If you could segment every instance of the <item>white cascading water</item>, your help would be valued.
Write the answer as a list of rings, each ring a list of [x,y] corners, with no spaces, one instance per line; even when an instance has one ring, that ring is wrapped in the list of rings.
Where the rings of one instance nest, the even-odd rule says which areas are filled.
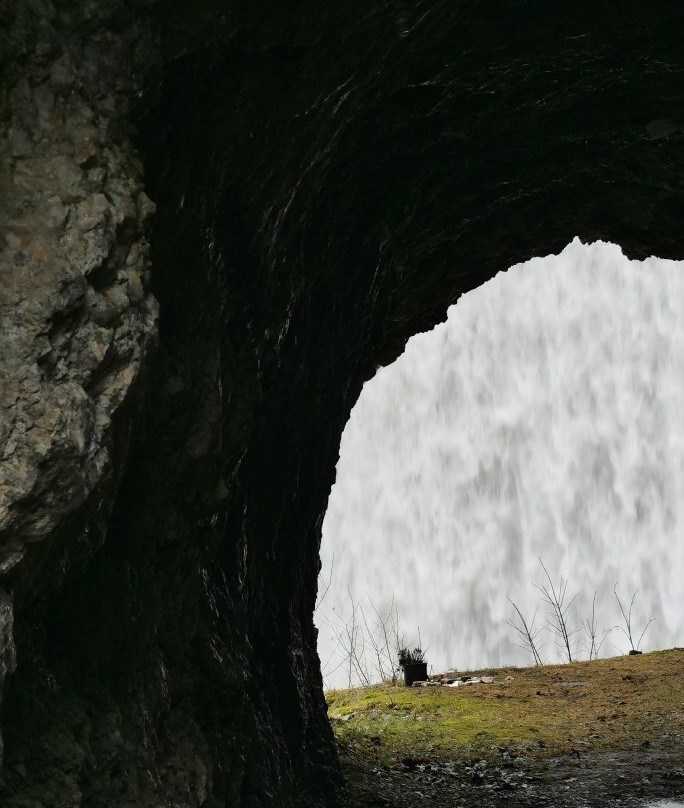
[[[543,584],[542,559],[556,585],[561,577],[568,580],[567,599],[577,592],[570,616],[571,628],[590,618],[595,591],[599,641],[610,627],[623,623],[613,591],[615,585],[626,607],[636,589],[631,625],[637,640],[648,619],[654,618],[641,643],[644,650],[684,645],[684,263],[651,258],[641,262],[628,260],[617,245],[599,242],[585,246],[577,238],[559,254],[517,265],[457,301],[443,324],[408,341],[404,354],[365,385],[342,437],[337,474],[323,528],[321,586],[331,583],[315,614],[325,686],[347,686],[350,672],[338,636],[355,603],[373,623],[372,603],[384,615],[396,597],[400,627],[413,645],[419,633],[433,671],[532,663],[506,621],[515,618],[508,595],[529,619],[539,606],[536,625],[542,626],[547,614],[534,583]],[[627,651],[631,645],[620,630],[612,629],[601,648],[601,657]],[[544,662],[562,659],[556,639],[548,631],[538,637]],[[576,658],[587,658],[588,639],[580,630],[572,638]]]

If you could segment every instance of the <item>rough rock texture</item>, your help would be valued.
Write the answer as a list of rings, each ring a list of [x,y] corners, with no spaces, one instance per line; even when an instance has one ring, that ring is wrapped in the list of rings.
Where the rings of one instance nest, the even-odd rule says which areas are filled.
[[[14,49],[1,103],[5,122],[0,151],[0,215],[2,219],[2,285],[0,289],[0,352],[3,358],[0,396],[3,418],[0,427],[0,571],[7,572],[21,559],[28,543],[48,537],[68,513],[80,505],[111,469],[109,438],[112,417],[125,399],[155,329],[156,304],[143,288],[147,265],[147,243],[143,233],[144,221],[154,208],[142,189],[140,163],[132,155],[126,115],[128,100],[137,88],[125,73],[117,75],[122,59],[132,59],[134,31],[121,38],[100,28],[109,21],[93,11],[60,12],[49,2],[19,8],[9,32]]]
[[[128,425],[117,431],[114,422],[129,396],[156,335],[157,303],[147,290],[149,275],[145,222],[154,208],[142,188],[142,164],[133,155],[127,114],[130,100],[139,89],[128,73],[137,62],[147,63],[144,52],[136,53],[141,31],[134,25],[122,31],[112,9],[93,4],[73,9],[44,1],[3,8],[3,81],[0,99],[0,358],[0,572],[8,587],[0,590],[0,682],[15,667],[12,590],[33,588],[30,598],[39,598],[44,585],[32,578],[48,556],[58,534],[66,519],[85,508],[109,510],[102,488],[114,480],[124,455]],[[21,570],[16,569],[32,544],[37,547]]]
[[[683,102],[679,34],[684,12],[674,1],[659,10],[597,11],[578,20],[543,2],[489,3],[370,3],[361,18],[339,3],[329,14],[309,2],[295,13],[257,4],[159,2],[145,5],[103,0],[82,4],[26,2],[4,15],[13,35],[3,82],[2,211],[7,220],[2,259],[2,482],[4,574],[0,583],[0,670],[10,670],[3,707],[3,808],[75,807],[336,805],[340,781],[323,702],[313,623],[319,535],[344,422],[364,379],[399,352],[408,336],[440,320],[450,302],[513,262],[560,249],[574,236],[617,240],[631,256],[682,257]],[[137,153],[145,164],[145,192],[158,205],[152,236],[152,290],[160,305],[159,349],[141,378],[154,328],[154,305],[146,292],[144,220],[148,210]]]

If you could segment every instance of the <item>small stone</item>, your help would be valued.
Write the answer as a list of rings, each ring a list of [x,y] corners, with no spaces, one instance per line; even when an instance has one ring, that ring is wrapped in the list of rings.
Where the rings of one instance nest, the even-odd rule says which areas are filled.
[[[83,138],[79,147],[75,155],[76,162],[83,168],[88,163],[88,167],[92,167],[94,161],[97,156],[97,145],[91,134],[86,134]]]

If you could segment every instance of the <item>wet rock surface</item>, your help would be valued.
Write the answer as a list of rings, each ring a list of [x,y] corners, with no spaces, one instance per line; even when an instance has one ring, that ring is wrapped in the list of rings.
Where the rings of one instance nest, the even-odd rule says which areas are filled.
[[[3,695],[2,808],[78,807],[336,805],[341,781],[324,705],[313,621],[320,531],[344,422],[365,378],[397,355],[410,335],[437,322],[459,295],[516,261],[560,249],[573,237],[615,239],[633,256],[681,257],[682,95],[679,69],[681,5],[567,17],[543,3],[454,7],[452,3],[371,4],[360,17],[355,9],[306,4],[294,12],[251,4],[92,1],[82,5],[40,0],[3,6],[1,211],[2,215],[0,493],[0,675],[8,674]],[[157,205],[151,240],[152,275],[146,275],[148,198]],[[159,347],[152,361],[156,311],[150,291],[160,304]],[[467,773],[463,793],[479,787]]]

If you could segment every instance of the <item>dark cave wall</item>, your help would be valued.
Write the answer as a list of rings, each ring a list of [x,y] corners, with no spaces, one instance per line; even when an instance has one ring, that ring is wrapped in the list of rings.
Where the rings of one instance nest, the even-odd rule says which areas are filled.
[[[146,42],[144,80],[117,115],[138,131],[134,150],[144,162],[146,192],[158,205],[151,237],[151,290],[160,306],[158,349],[140,372],[138,390],[112,428],[113,471],[7,574],[2,586],[13,596],[17,668],[6,684],[3,706],[3,806],[207,806],[335,805],[340,782],[324,711],[313,623],[319,536],[343,426],[365,378],[396,356],[409,336],[438,322],[457,297],[518,260],[559,250],[574,236],[615,240],[632,256],[681,257],[684,110],[679,35],[684,15],[677,3],[666,4],[658,17],[646,9],[574,19],[539,2],[518,2],[501,12],[497,4],[418,3],[409,8],[374,3],[361,18],[340,5],[330,16],[318,6],[287,15],[261,6],[225,6],[206,1],[190,10],[177,2],[130,6],[87,29],[130,30],[122,21],[135,19],[135,43]]]

